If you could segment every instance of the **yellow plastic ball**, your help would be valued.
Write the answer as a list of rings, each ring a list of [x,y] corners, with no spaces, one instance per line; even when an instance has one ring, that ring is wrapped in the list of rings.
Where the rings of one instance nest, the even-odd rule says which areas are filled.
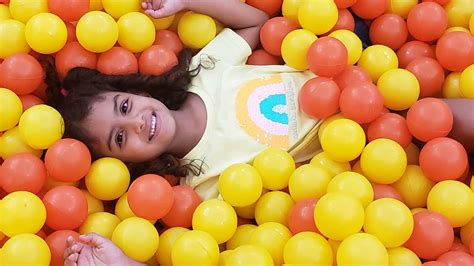
[[[289,66],[298,70],[307,70],[308,66],[306,58],[307,54],[309,48],[316,39],[317,41],[317,36],[312,32],[308,30],[302,29],[298,29],[292,31],[286,35],[282,42],[281,51],[282,57],[285,63]]]
[[[273,261],[275,265],[281,265],[283,262],[283,255],[284,247],[292,235],[288,228],[283,225],[279,223],[272,222],[268,222],[258,226],[252,235],[250,240],[250,244],[260,246],[268,251],[272,257]]]
[[[297,23],[299,23],[298,18],[298,11],[300,6],[302,2],[302,0],[283,0],[282,7],[282,12],[283,16],[292,20]]]
[[[411,143],[410,143],[408,147],[405,150],[407,157],[407,164],[410,165],[418,165],[419,163],[419,157],[420,151],[418,147],[415,144]]]
[[[399,180],[391,185],[399,192],[403,199],[405,204],[410,208],[426,207],[428,194],[432,188],[436,184],[424,175],[420,167],[416,165],[408,165],[404,174]]]
[[[114,18],[117,19],[121,18],[124,15],[131,12],[137,12],[141,10],[141,1],[139,0],[102,0],[102,3],[104,10]]]
[[[124,193],[117,201],[115,207],[115,215],[120,218],[118,219],[124,220],[127,218],[133,217],[137,217],[136,216],[133,212],[129,206],[128,201],[127,193]]]
[[[470,66],[463,70],[461,74],[460,81],[460,87],[461,95],[466,98],[474,99],[474,64],[471,64]]]
[[[25,25],[21,22],[11,19],[5,20],[0,20],[0,59],[4,59],[13,54],[18,53],[28,53],[31,49],[28,44],[26,40],[25,33]]]
[[[219,257],[219,248],[217,243],[215,239],[209,234],[203,231],[195,230],[186,232],[179,237],[176,241],[171,251],[172,265],[217,265]]]
[[[25,265],[46,266],[50,265],[51,255],[48,245],[41,237],[33,234],[21,234],[15,236],[11,238],[6,242],[1,250],[1,261],[2,265]]]
[[[49,13],[48,4],[48,0],[11,0],[9,6],[10,12],[13,19],[17,20],[26,24],[30,18],[37,14],[44,13]]]
[[[21,136],[29,146],[35,149],[48,149],[53,143],[62,138],[64,131],[64,122],[62,117],[57,110],[47,105],[42,104],[33,106],[26,110],[22,115],[19,122],[19,128]]]
[[[289,239],[286,244],[284,248],[284,260],[285,264],[294,265],[333,265],[333,258],[332,249],[330,245],[326,239],[319,234],[312,232],[300,232]]]
[[[254,203],[248,206],[240,207],[234,207],[235,210],[237,215],[242,218],[249,219],[254,219],[255,217],[255,210],[256,204],[257,202]]]
[[[276,222],[286,226],[289,213],[294,204],[294,202],[289,194],[281,191],[271,191],[262,196],[257,202],[255,209],[255,219],[258,225],[269,222]]]
[[[382,74],[378,80],[377,85],[384,98],[384,104],[387,108],[398,111],[407,109],[415,103],[418,99],[420,92],[420,86],[416,76],[409,71],[404,69],[391,69]]]
[[[14,155],[21,153],[29,153],[34,155],[39,158],[42,156],[43,152],[42,150],[38,150],[34,149],[29,146],[22,140],[18,126],[14,128],[10,129],[3,134],[0,138],[0,147],[2,147],[0,151],[0,156],[5,160]]]
[[[469,246],[470,240],[472,236],[473,234],[474,236],[474,219],[471,219],[467,224],[461,227],[460,234],[461,240],[464,245]]]
[[[93,213],[102,212],[104,211],[104,206],[102,202],[91,195],[87,190],[81,189],[81,191],[84,195],[87,201],[88,207],[88,213],[89,215]]]
[[[474,13],[473,13],[470,18],[469,22],[469,26],[471,34],[474,35]]]
[[[354,234],[360,231],[364,223],[364,209],[359,200],[347,195],[339,193],[329,193],[320,198],[316,204],[314,213],[314,217],[318,230],[325,236],[331,239],[338,240],[342,240],[352,234]]]
[[[438,183],[429,191],[427,202],[428,210],[440,213],[448,219],[453,227],[460,227],[465,225],[474,217],[474,198],[472,190],[468,186],[461,182],[453,180],[446,180]]]
[[[339,174],[346,171],[350,171],[351,167],[349,162],[338,162],[333,160],[329,158],[325,152],[321,152],[313,157],[310,162],[311,165],[318,166],[322,167],[326,172],[330,174],[331,178],[338,174]]]
[[[405,19],[407,18],[409,12],[414,6],[418,4],[418,0],[402,0],[404,1],[396,0],[390,0],[390,3],[387,10],[387,13],[391,13],[396,14],[400,16]]]
[[[470,187],[474,192],[474,174],[471,178],[470,183]]]
[[[3,20],[11,19],[12,18],[9,10],[9,7],[4,4],[0,4],[0,21]]]
[[[260,246],[256,245],[244,245],[237,248],[231,252],[226,260],[226,265],[232,265],[239,266],[237,265],[245,266],[249,265],[274,266],[272,257],[268,251],[264,248]]]
[[[79,232],[81,234],[85,234],[94,232],[103,236],[109,239],[111,239],[114,231],[117,226],[121,221],[116,215],[106,212],[97,212],[92,214],[89,214],[87,218],[81,226],[80,225]]]
[[[114,46],[118,39],[119,31],[118,26],[114,19],[108,14],[104,12],[98,11],[91,11],[82,16],[78,22],[76,26],[76,35],[79,43],[87,50],[96,53],[101,53],[106,51],[110,49]],[[97,38],[98,35],[101,38]]]
[[[160,30],[167,29],[172,25],[175,18],[175,15],[171,15],[171,16],[156,19],[150,17],[150,18],[152,21],[156,30]]]
[[[42,228],[46,220],[46,210],[44,205],[40,198],[38,198],[35,194],[24,191],[18,191],[9,194],[2,199],[2,203],[0,206],[0,212],[2,215],[2,219],[0,219],[0,227],[2,232],[9,237],[25,233],[30,233],[35,234]]]
[[[453,72],[448,75],[447,76],[443,83],[442,89],[443,97],[446,98],[462,98],[461,90],[460,88],[460,84],[461,72]]]
[[[233,254],[233,250],[227,250],[220,252],[217,266],[224,266],[229,265],[229,264],[228,260],[231,254],[232,252]]]
[[[351,65],[355,64],[359,60],[363,50],[362,43],[358,36],[353,32],[348,30],[340,29],[342,30],[337,30],[329,34],[329,36],[333,37],[341,41],[345,46],[348,52],[348,64]]]
[[[216,239],[217,243],[220,244],[224,243],[232,237],[237,228],[237,215],[231,205],[224,201],[216,199],[210,199],[202,202],[195,210],[192,219],[192,226],[194,230],[198,230],[206,232]]]
[[[159,234],[153,224],[142,218],[136,217],[132,217],[126,219],[116,226],[115,230],[113,231],[112,240],[128,257],[141,262],[145,262],[152,258],[158,249],[159,241]]]
[[[183,43],[188,47],[195,49],[201,49],[211,41],[215,37],[217,32],[216,25],[215,21],[209,16],[203,14],[195,13],[191,11],[187,11],[180,19],[178,25],[178,34]]]
[[[364,176],[360,174],[355,172],[348,171],[337,175],[329,182],[327,189],[327,193],[341,193],[346,195],[351,196],[360,201],[360,202],[364,208],[372,202],[374,195],[372,186],[368,180]]]
[[[410,237],[413,231],[414,225],[413,215],[408,207],[398,200],[390,198],[381,198],[369,204],[365,210],[364,232],[374,235],[388,248],[398,247],[404,244]]]
[[[342,241],[338,249],[337,258],[337,265],[340,266],[369,265],[389,265],[389,261],[388,254],[386,249],[379,239],[371,234],[363,233],[358,233],[348,237]]]
[[[403,247],[398,247],[394,248],[388,249],[389,265],[403,265],[422,266],[420,258],[414,253],[414,252],[407,248]]]
[[[250,239],[257,226],[252,224],[245,224],[238,226],[235,233],[234,234],[231,239],[229,239],[226,243],[226,248],[229,250],[235,249],[240,246],[247,245],[250,243]]]
[[[306,29],[318,35],[325,33],[332,29],[335,26],[338,19],[338,10],[336,5],[333,0],[318,0],[316,1],[302,1],[302,2],[298,10],[298,20],[302,28]]]
[[[426,211],[428,210],[425,208],[413,208],[415,209],[411,209],[411,213],[414,215],[419,212]]]
[[[29,45],[33,50],[42,54],[52,54],[62,49],[67,41],[67,29],[65,23],[56,15],[49,13],[42,13],[34,16],[28,21],[25,28],[25,32],[26,40]]]
[[[340,119],[345,118],[341,113],[337,113],[337,114],[331,116],[323,120],[319,127],[318,132],[319,139],[322,136],[323,132],[329,123],[330,124],[332,121]]]
[[[221,174],[218,181],[218,189],[224,200],[231,205],[237,207],[242,207],[250,205],[256,202],[262,193],[263,185],[261,176],[255,168],[248,164],[238,163],[226,168]]]
[[[155,39],[155,28],[153,22],[145,14],[138,12],[131,12],[124,15],[119,19],[117,23],[119,30],[119,36],[118,41],[121,46],[129,50],[134,53],[138,53],[143,51],[154,43]]]
[[[93,162],[88,173],[85,178],[85,183],[87,188],[91,195],[100,200],[113,200],[118,198],[126,192],[130,183],[130,174],[128,169],[124,163],[117,159],[109,157],[104,157]]]
[[[366,139],[365,134],[361,126],[352,120],[346,119],[339,119],[330,123],[323,132],[321,139],[321,144],[324,151],[330,159],[340,162],[348,162],[357,158],[361,153],[364,148]]]
[[[450,0],[444,7],[445,10],[448,17],[448,27],[458,26],[467,28],[469,25],[469,21],[471,16],[474,12],[474,2],[471,0]]]
[[[294,159],[292,157],[289,153],[283,150],[276,148],[268,148],[258,154],[255,158],[253,162],[253,166],[259,173],[261,177],[263,183],[263,187],[270,190],[280,190],[288,186],[289,178],[296,168]]]
[[[462,27],[451,27],[447,29],[446,29],[445,33],[452,32],[465,32],[470,33],[469,29]]]
[[[4,88],[0,88],[0,102],[2,103],[0,106],[0,117],[2,118],[0,121],[0,132],[8,130],[14,127],[19,121],[22,114],[22,104],[18,96],[12,91]]]
[[[168,229],[161,234],[160,237],[158,249],[155,256],[159,264],[163,266],[172,266],[172,262],[171,255],[172,248],[176,242],[182,235],[190,230],[186,228],[180,227],[174,227]]]
[[[89,3],[90,3],[89,6],[89,10],[92,11],[99,11],[103,10],[102,0],[90,0]]]
[[[391,184],[401,178],[407,166],[407,157],[403,148],[396,142],[392,140],[383,138],[381,139],[377,139],[372,141],[367,145],[362,153],[360,161],[362,169],[366,177],[371,181],[380,184]]]
[[[326,193],[326,189],[328,185],[331,180],[331,175],[325,170],[321,167],[310,164],[306,164],[301,166],[294,171],[290,178],[289,183],[289,191],[291,196],[296,203],[304,199],[313,198],[320,198]]]
[[[377,82],[381,75],[389,70],[398,68],[398,59],[396,53],[390,48],[386,46],[382,45],[372,45],[363,51],[359,61],[358,60],[358,65],[368,71],[374,83]]]

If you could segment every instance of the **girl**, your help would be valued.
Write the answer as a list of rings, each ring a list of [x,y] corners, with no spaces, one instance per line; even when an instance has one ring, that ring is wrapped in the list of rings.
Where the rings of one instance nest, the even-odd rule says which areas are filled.
[[[168,16],[185,9],[209,15],[236,30],[225,29],[192,59],[189,51],[182,52],[177,66],[161,76],[145,76],[137,74],[121,76],[104,75],[92,69],[76,68],[69,72],[62,85],[51,67],[46,78],[49,85],[50,103],[60,111],[65,121],[65,136],[79,139],[88,144],[94,157],[111,156],[125,161],[135,177],[145,173],[170,174],[181,177],[181,184],[191,185],[204,199],[218,196],[217,177],[225,168],[235,163],[251,161],[254,157],[269,146],[285,149],[298,161],[305,161],[321,150],[316,136],[319,122],[307,116],[299,110],[297,98],[299,90],[306,81],[315,76],[309,72],[299,72],[286,66],[255,66],[245,65],[246,60],[258,43],[260,26],[269,18],[266,14],[238,0],[148,0],[142,4],[146,13],[154,17]],[[129,265],[138,264],[125,256],[112,242],[95,234],[81,236],[82,244],[69,239],[65,257],[65,265],[113,265]]]

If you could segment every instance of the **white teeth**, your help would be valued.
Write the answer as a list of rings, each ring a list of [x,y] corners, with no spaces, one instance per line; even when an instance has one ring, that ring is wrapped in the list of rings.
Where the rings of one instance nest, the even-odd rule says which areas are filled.
[[[151,122],[150,131],[150,139],[154,136],[156,129],[156,118],[155,114],[152,114]]]

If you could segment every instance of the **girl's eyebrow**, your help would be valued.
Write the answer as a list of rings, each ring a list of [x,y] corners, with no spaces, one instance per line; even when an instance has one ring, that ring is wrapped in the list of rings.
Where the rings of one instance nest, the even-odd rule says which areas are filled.
[[[117,115],[118,111],[118,105],[117,100],[119,96],[119,94],[116,94],[113,98],[114,107],[114,111]],[[107,145],[110,151],[111,151],[111,142],[113,134],[113,132],[114,130],[112,129],[109,134],[107,141]]]

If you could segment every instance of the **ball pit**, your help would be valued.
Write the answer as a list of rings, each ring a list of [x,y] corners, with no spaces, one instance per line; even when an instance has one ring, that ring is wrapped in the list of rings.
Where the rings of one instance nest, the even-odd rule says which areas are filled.
[[[467,143],[451,138],[459,116],[442,98],[474,98],[474,2],[470,0],[294,0],[242,1],[265,12],[270,18],[260,29],[261,44],[248,59],[248,65],[285,65],[306,72],[310,78],[298,93],[297,107],[307,116],[322,120],[317,130],[308,129],[312,137],[321,141],[321,151],[303,163],[290,155],[298,152],[272,149],[256,152],[253,160],[236,164],[222,170],[215,187],[219,189],[219,199],[200,199],[201,189],[178,184],[178,177],[154,175],[143,183],[143,176],[133,181],[125,162],[109,157],[98,159],[92,156],[85,144],[75,139],[63,139],[64,123],[57,110],[47,105],[43,71],[44,55],[51,55],[61,82],[71,68],[80,67],[96,69],[101,73],[121,75],[134,74],[161,75],[177,65],[180,50],[191,48],[195,54],[227,26],[207,15],[185,10],[173,15],[157,19],[145,15],[138,0],[0,0],[0,262],[13,265],[62,265],[67,236],[78,239],[79,234],[97,233],[114,242],[127,256],[150,265],[200,264],[204,265],[283,264],[362,265],[470,265],[474,263],[474,184]],[[368,36],[360,32],[366,28]]]

